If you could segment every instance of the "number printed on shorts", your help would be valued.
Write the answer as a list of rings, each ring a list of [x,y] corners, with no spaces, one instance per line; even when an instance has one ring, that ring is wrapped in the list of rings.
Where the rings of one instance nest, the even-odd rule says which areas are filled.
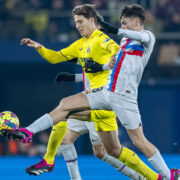
[[[94,93],[102,90],[104,88],[102,87],[94,89],[90,90],[88,90],[87,89],[86,94]]]

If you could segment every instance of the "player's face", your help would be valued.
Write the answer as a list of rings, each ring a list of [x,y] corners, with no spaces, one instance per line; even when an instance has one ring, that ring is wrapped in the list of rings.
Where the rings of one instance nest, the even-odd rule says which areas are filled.
[[[81,35],[82,36],[88,37],[90,36],[92,32],[92,27],[91,29],[92,25],[92,18],[88,19],[81,15],[76,15],[75,14],[74,19],[76,26],[77,29]]]
[[[136,20],[137,19],[133,18],[122,17],[121,20],[121,27],[122,29],[135,30],[136,24]]]

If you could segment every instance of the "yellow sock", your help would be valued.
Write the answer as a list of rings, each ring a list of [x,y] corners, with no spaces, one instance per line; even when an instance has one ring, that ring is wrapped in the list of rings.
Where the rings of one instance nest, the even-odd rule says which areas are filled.
[[[124,147],[123,146],[122,151],[119,157],[117,158],[121,161],[126,165],[137,172],[141,174],[145,177],[148,179],[146,180],[157,180],[159,175],[151,169],[143,162],[140,159],[137,155],[137,154],[130,150]]]
[[[54,162],[55,156],[58,149],[63,139],[65,134],[66,134],[67,126],[67,121],[62,121],[58,123],[59,124],[54,125],[52,130],[50,136],[48,144],[47,151],[44,157],[44,158],[47,162],[49,164],[53,164]]]

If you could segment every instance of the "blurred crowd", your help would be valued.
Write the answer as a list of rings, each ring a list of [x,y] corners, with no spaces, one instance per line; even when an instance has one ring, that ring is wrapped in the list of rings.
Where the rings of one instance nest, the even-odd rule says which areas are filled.
[[[44,42],[71,42],[77,40],[80,36],[75,27],[72,15],[72,9],[77,5],[86,3],[95,4],[96,8],[104,18],[107,21],[117,26],[120,26],[119,18],[122,8],[126,5],[132,3],[140,3],[145,9],[146,21],[145,28],[155,33],[159,43],[158,46],[160,47],[155,58],[158,59],[157,64],[162,65],[180,65],[180,11],[178,11],[180,6],[180,1],[178,0],[105,0],[73,0],[69,1],[63,0],[0,0],[0,41],[15,40],[19,40],[24,37],[29,37],[37,41]],[[159,39],[159,34],[163,34],[162,38]],[[169,38],[171,34],[173,39]]]
[[[106,21],[107,20],[115,25],[119,25],[119,17],[122,7],[126,4],[134,2],[135,3],[142,2],[137,0],[110,0],[72,0],[70,1],[60,0],[0,0],[0,40],[18,40],[23,37],[30,37],[36,40],[44,40],[61,42],[65,42],[72,41],[76,40],[79,36],[75,28],[71,12],[74,6],[80,4],[86,3],[95,4],[98,11],[104,16]],[[143,0],[142,3],[143,6],[146,10],[146,27],[151,30],[157,33],[160,32],[180,32],[180,13],[178,10],[180,6],[180,0]]]

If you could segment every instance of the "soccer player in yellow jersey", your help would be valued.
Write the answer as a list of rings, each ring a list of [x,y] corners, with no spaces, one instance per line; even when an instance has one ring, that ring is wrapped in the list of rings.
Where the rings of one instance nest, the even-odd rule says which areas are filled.
[[[89,58],[90,59],[99,63],[102,64],[108,63],[111,57],[116,54],[119,47],[116,43],[103,33],[97,29],[96,24],[97,17],[96,19],[97,14],[95,10],[92,6],[86,5],[82,5],[80,6],[76,6],[73,11],[74,20],[76,24],[76,27],[80,33],[83,37],[72,44],[69,47],[57,52],[46,48],[40,44],[27,38],[22,39],[21,43],[34,48],[41,54],[41,56],[51,63],[57,63],[69,60],[77,56],[80,62],[83,67]],[[90,115],[89,106],[87,100],[86,95],[80,93],[80,94],[68,97],[63,99],[60,103],[54,110],[49,113],[44,115],[38,119],[36,121],[26,128],[20,129],[13,131],[4,130],[2,135],[8,136],[10,139],[19,140],[24,143],[28,143],[31,141],[34,134],[44,130],[58,123],[59,127],[59,145],[63,139],[63,138],[66,133],[67,125],[66,117],[71,117],[72,113],[76,114],[77,119],[81,119],[82,116],[86,116]],[[133,169],[141,174],[149,180],[158,180],[159,175],[152,170],[141,161],[135,153],[127,148],[121,146],[118,139],[116,131],[103,131],[98,133],[107,152],[109,154],[122,161],[129,167]],[[97,87],[105,86],[106,80],[109,73],[108,71],[104,71],[93,74],[89,73],[86,74],[91,84],[91,88],[98,88],[95,90],[98,91],[102,89]],[[40,162],[42,163],[37,165],[42,167],[41,170],[43,170],[44,164],[42,164],[46,162]],[[75,99],[76,102],[71,100]],[[81,112],[77,112],[79,109]],[[79,102],[77,106],[77,101]],[[77,110],[76,112],[72,110]],[[110,111],[107,115],[109,115]]]

